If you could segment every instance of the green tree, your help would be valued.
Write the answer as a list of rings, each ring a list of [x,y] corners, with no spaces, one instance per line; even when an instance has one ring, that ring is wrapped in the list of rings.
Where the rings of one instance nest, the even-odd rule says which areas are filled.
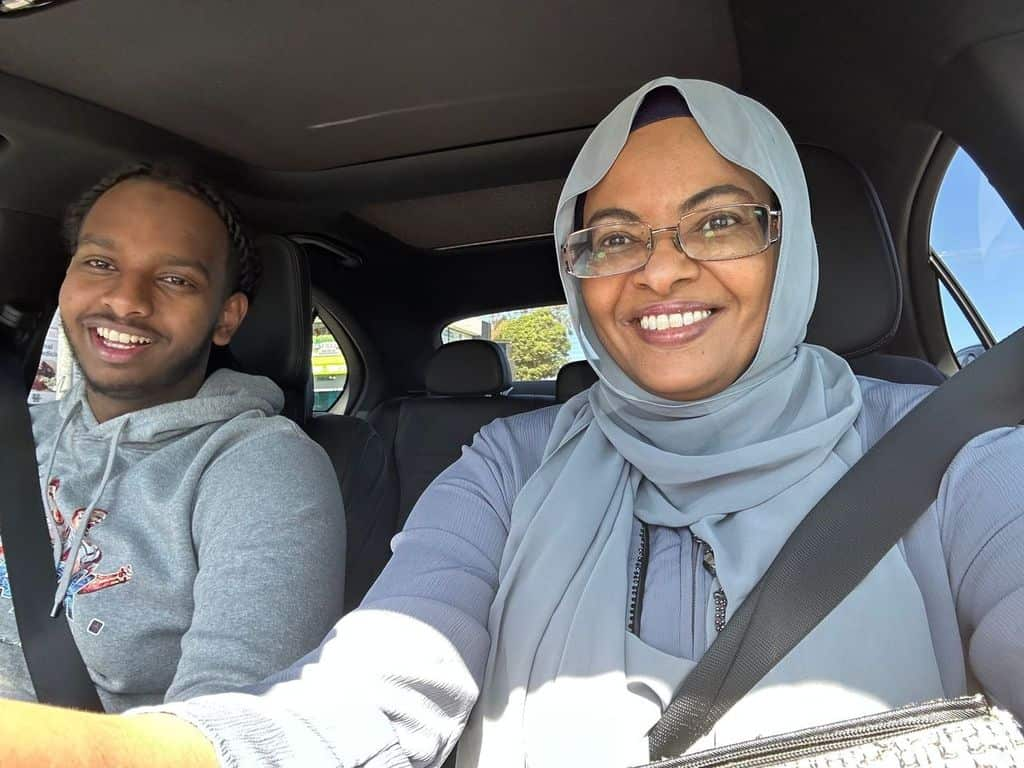
[[[570,345],[568,331],[556,307],[543,307],[505,318],[498,322],[492,334],[493,340],[506,343],[515,380],[525,381],[554,378],[563,364],[567,361]]]

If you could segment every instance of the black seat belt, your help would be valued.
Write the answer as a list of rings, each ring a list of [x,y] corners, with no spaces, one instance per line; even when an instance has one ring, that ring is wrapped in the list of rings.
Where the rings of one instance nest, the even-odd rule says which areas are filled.
[[[770,567],[680,687],[678,693],[648,736],[652,761],[681,755],[706,733],[856,587],[934,501],[942,477],[957,452],[974,437],[994,428],[1019,425],[1024,418],[1024,332],[1023,328],[982,355],[923,400],[867,452],[816,505],[790,537]]]
[[[30,418],[19,365],[13,351],[0,344],[0,432],[6,445],[0,468],[0,532],[22,649],[38,701],[49,704],[102,712],[102,705],[64,615],[50,618],[50,609],[56,587],[56,578],[48,529],[45,522]]]

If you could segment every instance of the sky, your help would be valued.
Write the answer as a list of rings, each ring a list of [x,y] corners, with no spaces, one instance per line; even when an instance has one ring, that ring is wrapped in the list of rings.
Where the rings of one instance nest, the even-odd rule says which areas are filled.
[[[940,254],[999,341],[1024,324],[1024,231],[997,193],[966,152],[961,149],[955,154],[941,186],[932,219],[931,240],[933,249]],[[952,345],[957,350],[980,342],[950,296],[943,291],[943,308]]]

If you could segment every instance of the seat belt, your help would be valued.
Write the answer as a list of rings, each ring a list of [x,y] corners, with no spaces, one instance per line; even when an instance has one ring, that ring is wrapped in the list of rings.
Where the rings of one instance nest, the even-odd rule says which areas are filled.
[[[650,757],[655,760],[681,755],[706,733],[856,587],[934,501],[941,479],[958,451],[974,437],[996,428],[1019,425],[1024,419],[1024,332],[1023,328],[982,355],[923,400],[869,450],[815,506],[790,537],[767,571],[686,679],[668,708],[649,734]]]
[[[0,344],[0,434],[7,443],[0,465],[0,531],[21,646],[38,701],[43,703],[99,712],[104,710],[64,615],[49,616],[56,584],[53,555],[42,503],[31,423],[19,365],[14,350]]]

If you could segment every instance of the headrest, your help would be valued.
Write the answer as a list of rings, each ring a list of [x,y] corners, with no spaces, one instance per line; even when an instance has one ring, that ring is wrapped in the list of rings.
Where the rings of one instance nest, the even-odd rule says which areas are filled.
[[[576,394],[588,388],[597,381],[597,375],[593,368],[586,359],[565,364],[559,371],[556,381],[556,403],[564,403]]]
[[[473,339],[444,344],[434,352],[427,366],[425,383],[428,393],[435,395],[460,396],[482,396],[504,392],[512,386],[511,370],[504,349],[492,341]]]
[[[0,210],[0,271],[4,278],[0,283],[0,306],[10,303],[32,312],[53,309],[67,264],[68,254],[60,239],[55,223],[51,218],[8,210]]]
[[[817,302],[808,327],[807,340],[850,358],[861,356],[884,346],[895,334],[901,313],[902,291],[895,250],[889,229],[876,194],[866,176],[857,168],[831,151],[811,146],[799,146],[799,150],[809,189],[813,224],[819,252],[820,274]]]
[[[244,321],[229,345],[229,351],[235,367],[244,372],[268,377],[281,387],[285,395],[284,414],[301,424],[305,421],[311,407],[309,388],[311,371],[312,315],[308,266],[302,249],[290,240],[275,235],[258,238],[256,245],[263,260],[263,272],[261,282]]]

